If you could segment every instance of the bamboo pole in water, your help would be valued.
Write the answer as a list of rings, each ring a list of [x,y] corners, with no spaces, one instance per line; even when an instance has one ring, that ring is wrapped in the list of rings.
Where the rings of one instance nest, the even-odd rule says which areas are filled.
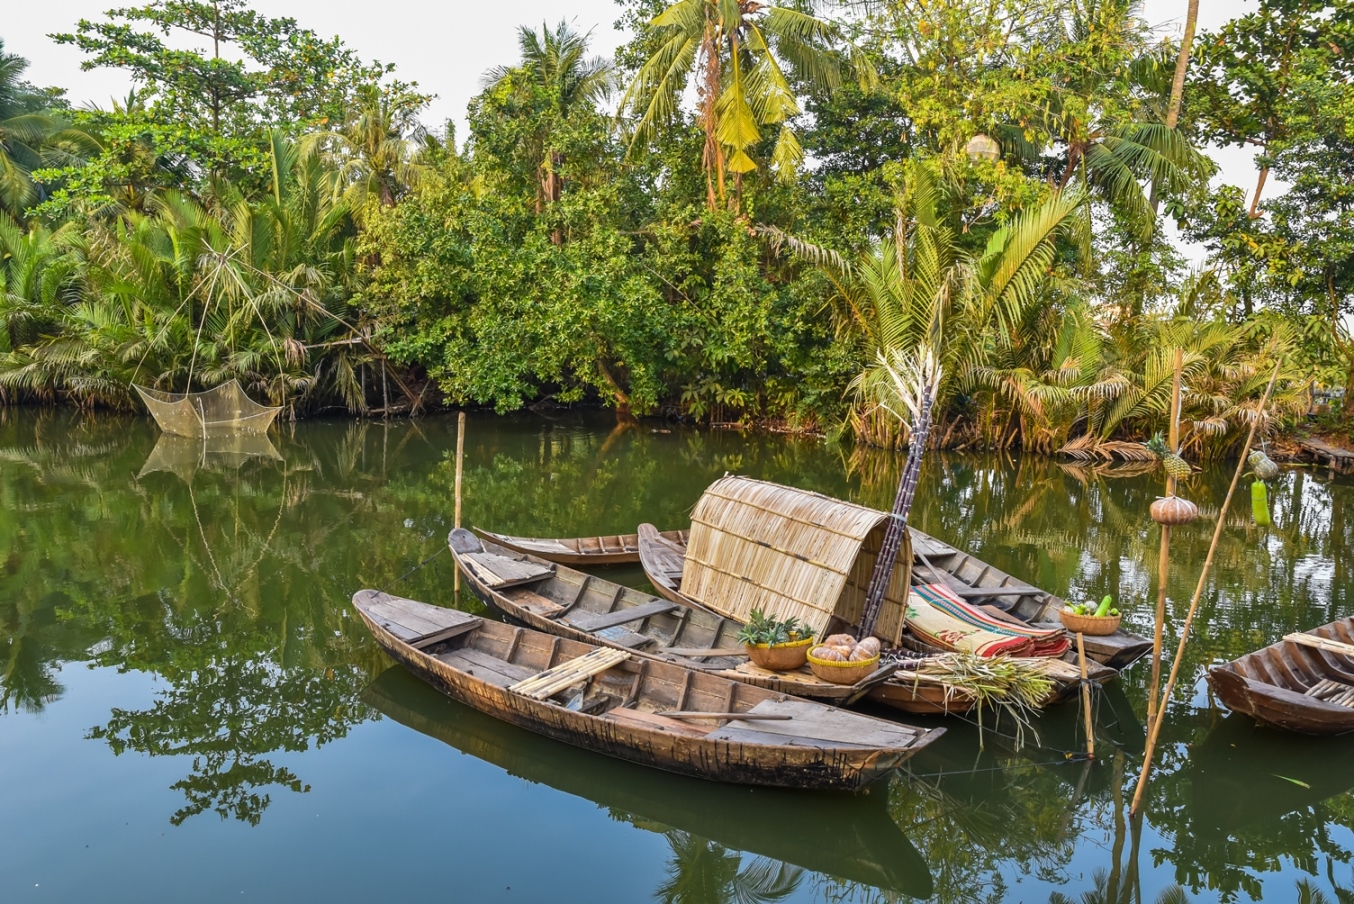
[[[1161,658],[1163,643],[1171,526],[1163,523],[1161,530],[1158,570],[1158,591],[1156,604],[1151,679],[1147,705],[1147,717],[1149,724],[1155,718],[1158,691],[1160,684]],[[1168,446],[1170,453],[1179,454],[1179,423],[1181,403],[1181,387],[1183,364],[1183,349],[1175,349],[1174,370],[1171,409],[1170,413]],[[1176,488],[1176,479],[1166,472],[1165,489],[1167,496],[1173,495]]]
[[[1094,727],[1092,712],[1091,695],[1089,683],[1087,679],[1087,671],[1084,647],[1084,634],[1078,631],[1076,635],[1077,641],[1078,659],[1080,668],[1081,692],[1083,702],[1087,736],[1087,754],[1090,759],[1095,759]]]
[[[1254,417],[1228,491],[1219,512],[1218,519],[1209,549],[1184,622],[1176,652],[1166,684],[1162,691],[1155,719],[1150,722],[1143,764],[1130,809],[1131,814],[1138,815],[1153,761],[1154,751],[1166,713],[1166,704],[1175,686],[1195,615],[1213,563],[1217,547],[1226,523],[1226,517],[1237,486],[1248,464],[1247,459],[1259,425],[1263,418],[1277,378],[1281,362],[1276,362],[1270,380]]]
[[[462,506],[462,484],[464,441],[466,425],[466,415],[463,410],[458,417],[458,426],[454,491],[454,528],[461,528]],[[459,567],[454,572],[454,593],[459,593]]]

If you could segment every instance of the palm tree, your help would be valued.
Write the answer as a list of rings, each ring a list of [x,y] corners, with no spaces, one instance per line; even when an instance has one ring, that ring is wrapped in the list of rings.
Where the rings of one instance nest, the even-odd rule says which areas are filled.
[[[788,898],[802,881],[802,868],[760,857],[744,868],[741,854],[727,849],[715,842],[678,830],[670,830],[664,834],[672,850],[672,858],[667,870],[669,876],[655,891],[655,898],[663,904],[692,904],[710,902],[736,902],[740,904],[768,904]]]
[[[519,28],[520,65],[513,67],[495,67],[485,74],[483,85],[486,90],[502,89],[540,92],[546,99],[557,121],[566,119],[579,106],[594,108],[610,94],[614,81],[614,70],[610,62],[602,58],[586,56],[590,34],[578,34],[563,19],[553,31],[543,22],[539,33],[524,26]],[[549,134],[536,135],[530,152],[539,159],[537,212],[560,199],[563,188],[561,170],[564,160],[560,151],[553,146]]]
[[[693,74],[697,78],[698,119],[705,136],[702,164],[707,180],[707,206],[713,211],[725,199],[725,172],[735,174],[735,200],[741,190],[741,176],[758,168],[751,155],[768,127],[779,129],[771,160],[783,178],[792,178],[804,155],[790,122],[801,110],[792,85],[797,81],[827,91],[839,87],[845,67],[867,87],[876,81],[874,69],[857,48],[845,41],[839,25],[795,9],[751,0],[678,0],[653,19],[658,47],[636,75],[621,101],[621,111],[631,110],[637,117],[630,148],[652,139],[659,128],[676,120],[681,96]],[[844,59],[829,46],[834,43],[844,43],[848,54]]]
[[[320,151],[335,170],[348,206],[358,217],[372,199],[384,207],[393,207],[398,199],[421,179],[427,168],[419,161],[419,152],[426,143],[426,135],[417,122],[413,106],[375,86],[364,86],[360,93],[360,102],[352,118],[339,130],[319,132],[306,136],[301,145],[303,156]]]

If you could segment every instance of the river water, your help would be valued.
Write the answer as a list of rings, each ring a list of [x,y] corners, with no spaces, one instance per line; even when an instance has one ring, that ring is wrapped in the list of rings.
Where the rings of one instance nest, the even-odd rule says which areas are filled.
[[[452,523],[456,419],[289,424],[266,443],[210,446],[164,441],[148,419],[0,410],[0,901],[632,901],[1017,902],[1151,900],[1175,882],[1195,901],[1297,900],[1300,881],[1330,896],[1354,886],[1354,742],[1305,740],[1260,730],[1214,705],[1202,680],[1204,666],[1351,612],[1354,483],[1319,472],[1287,469],[1271,489],[1272,528],[1256,527],[1247,497],[1235,503],[1171,710],[1144,821],[1127,819],[1127,804],[1141,759],[1148,663],[1139,662],[1097,699],[1097,762],[1067,758],[1085,743],[1076,705],[1062,705],[1037,722],[1038,737],[1019,749],[999,726],[982,734],[961,720],[886,786],[858,799],[727,787],[644,770],[538,738],[454,704],[389,664],[348,607],[353,590],[370,586],[483,612],[465,593],[456,601],[444,538]],[[889,506],[903,458],[793,437],[672,429],[614,430],[605,415],[470,417],[466,442],[464,521],[506,533],[566,536],[684,525],[703,487],[726,471],[786,483],[879,507]],[[1034,459],[939,455],[926,461],[913,517],[919,527],[1044,588],[1074,598],[1119,597],[1129,628],[1149,634],[1158,533],[1146,514],[1161,478]],[[1207,471],[1188,487],[1205,517],[1174,534],[1171,637],[1194,587],[1230,473]],[[634,568],[610,576],[641,586]]]

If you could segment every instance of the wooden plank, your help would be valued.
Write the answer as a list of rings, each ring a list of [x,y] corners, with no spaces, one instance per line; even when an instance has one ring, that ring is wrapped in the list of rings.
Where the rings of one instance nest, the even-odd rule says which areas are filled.
[[[753,713],[749,711],[741,714],[734,714],[726,712],[679,711],[658,711],[656,715],[677,719],[716,719],[731,720],[736,718],[740,721],[783,721],[792,720],[794,716],[783,714]]]
[[[474,573],[477,579],[492,589],[500,589],[543,580],[555,574],[553,566],[540,565],[533,562],[516,560],[508,557],[486,552],[465,554],[459,558]]]
[[[649,646],[656,642],[655,638],[631,631],[621,625],[591,632],[596,637],[627,648],[637,649]]]
[[[584,614],[568,620],[574,627],[586,632],[591,632],[624,624],[656,615],[666,613],[676,608],[676,604],[660,600],[654,600],[648,603],[612,612],[589,616]]]
[[[656,652],[690,658],[700,658],[716,656],[723,657],[741,657],[746,658],[748,655],[745,648],[689,648],[672,647],[668,648],[660,648]]]
[[[1284,636],[1283,640],[1288,642],[1319,649],[1329,652],[1349,657],[1354,658],[1354,645],[1305,633],[1292,633]]]
[[[474,677],[501,687],[508,687],[514,683],[534,674],[531,670],[487,655],[477,650],[466,648],[462,648],[441,654],[436,657],[443,662]]]
[[[737,743],[776,746],[810,747],[822,749],[845,748],[860,748],[871,749],[872,745],[862,744],[846,741],[827,741],[819,739],[798,737],[779,733],[769,730],[759,730],[729,723],[704,735],[707,739],[728,741]],[[758,722],[757,725],[764,726],[769,723]]]
[[[757,730],[799,738],[869,747],[909,747],[921,733],[913,728],[833,708],[798,700],[767,700],[758,704],[748,712],[755,714],[787,714],[795,717],[791,722],[757,722]],[[734,719],[727,725],[731,728],[741,726],[742,719]]]
[[[479,622],[478,617],[457,609],[436,606],[383,593],[379,600],[374,600],[374,604],[390,607],[395,610],[409,614],[443,627],[452,627],[468,622]]]
[[[521,606],[544,617],[552,617],[563,611],[565,607],[560,603],[524,587],[516,587],[504,593],[504,597]]]
[[[608,711],[599,718],[612,720],[630,726],[658,730],[695,738],[707,736],[706,728],[653,713],[622,706]]]

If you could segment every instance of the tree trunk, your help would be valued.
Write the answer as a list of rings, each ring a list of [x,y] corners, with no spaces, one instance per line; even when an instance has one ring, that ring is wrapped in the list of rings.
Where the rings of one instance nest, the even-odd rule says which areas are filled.
[[[1259,175],[1256,190],[1249,211],[1249,219],[1258,219],[1261,215],[1258,210],[1261,196],[1270,168],[1266,166],[1261,169]]]
[[[1167,129],[1175,129],[1182,103],[1184,82],[1187,72],[1192,43],[1197,25],[1199,0],[1189,0],[1181,48],[1177,60],[1172,86],[1166,121]]]

